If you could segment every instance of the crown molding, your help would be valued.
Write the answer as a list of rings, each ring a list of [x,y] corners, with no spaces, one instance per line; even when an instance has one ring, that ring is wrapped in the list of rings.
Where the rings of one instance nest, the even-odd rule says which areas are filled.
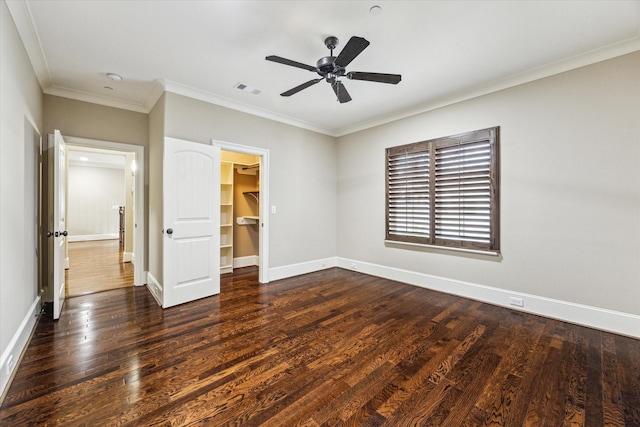
[[[43,53],[39,37],[34,25],[33,17],[27,1],[7,0],[6,5],[12,17],[40,85],[42,89],[52,86],[52,80],[46,60]]]
[[[155,80],[143,104],[148,113],[152,110],[159,99],[165,91],[164,83],[160,80]]]

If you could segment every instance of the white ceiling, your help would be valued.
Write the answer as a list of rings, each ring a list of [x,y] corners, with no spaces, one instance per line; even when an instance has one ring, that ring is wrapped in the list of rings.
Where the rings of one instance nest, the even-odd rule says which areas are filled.
[[[70,165],[97,167],[102,167],[120,169],[124,169],[126,160],[125,153],[121,153],[114,151],[109,151],[105,150],[67,145],[67,154],[68,160]]]
[[[6,0],[45,93],[140,111],[148,112],[164,89],[331,135],[342,135],[426,110],[630,52],[640,50],[640,1],[188,1]],[[346,70],[402,74],[402,81],[397,85],[347,80],[343,82],[354,100],[339,105],[329,84],[323,81],[286,99],[278,94],[318,76],[312,72],[267,61],[264,56],[276,55],[311,65],[329,52],[322,41],[331,34],[341,39],[336,55],[352,35],[366,38],[372,44],[349,65]],[[239,82],[262,90],[258,96],[234,88]],[[124,79],[120,82],[108,81],[106,72],[119,73]],[[378,4],[383,13],[373,16],[368,10]]]

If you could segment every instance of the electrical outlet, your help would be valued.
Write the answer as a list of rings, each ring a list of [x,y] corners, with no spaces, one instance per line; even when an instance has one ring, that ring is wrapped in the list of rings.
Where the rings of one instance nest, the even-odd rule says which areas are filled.
[[[13,355],[10,355],[7,361],[6,368],[6,374],[9,375],[11,374],[15,365],[14,361],[13,360]]]
[[[510,305],[520,307],[524,307],[524,300],[521,298],[514,297],[510,297],[509,300]]]

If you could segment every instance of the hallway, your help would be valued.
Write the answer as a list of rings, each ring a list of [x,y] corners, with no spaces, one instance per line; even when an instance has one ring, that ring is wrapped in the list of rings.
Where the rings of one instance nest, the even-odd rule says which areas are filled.
[[[98,240],[90,241],[69,242],[68,247],[68,252],[70,267],[65,273],[65,278],[67,285],[66,297],[71,297],[126,287],[133,286],[133,263],[122,263],[123,253],[117,240]]]

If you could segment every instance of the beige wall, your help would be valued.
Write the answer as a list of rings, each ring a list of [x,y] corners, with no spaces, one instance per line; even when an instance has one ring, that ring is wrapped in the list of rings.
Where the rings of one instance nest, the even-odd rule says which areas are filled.
[[[390,267],[638,315],[640,310],[640,143],[640,53],[635,53],[436,110],[340,138],[338,142],[338,256]],[[384,246],[384,148],[488,127],[501,126],[501,217],[502,259],[474,256],[447,251],[407,249]]]
[[[136,112],[80,101],[45,94],[44,101],[44,129],[47,134],[52,133],[56,129],[60,130],[63,136],[69,136],[138,145],[148,147],[149,133],[148,114]]]
[[[162,170],[163,164],[163,152],[165,129],[165,104],[166,94],[163,94],[156,103],[149,115],[149,148],[148,152],[149,164],[149,180],[150,184],[147,191],[149,207],[148,216],[148,244],[147,248],[148,262],[148,271],[157,280],[161,282],[163,277],[162,254],[162,237],[163,221],[162,198],[163,188],[162,184],[163,176]]]
[[[35,188],[37,165],[35,139],[43,133],[43,117],[42,94],[36,77],[5,2],[0,0],[0,214],[0,356],[0,395],[9,379],[6,369],[7,358],[11,356],[16,363],[34,320],[32,308],[38,298],[35,217],[36,192]],[[26,331],[20,328],[23,321],[26,325]]]
[[[115,206],[125,206],[125,174],[123,169],[75,165],[69,165],[68,171],[67,204],[67,220],[66,224],[70,242],[77,237],[83,237],[105,235],[118,235],[119,229],[119,211],[111,208]]]
[[[270,214],[270,268],[336,256],[336,227],[337,219],[336,196],[337,175],[335,138],[305,130],[171,93],[166,93],[165,136],[208,144],[215,139],[269,150],[270,164],[270,204],[277,206],[277,214]]]

